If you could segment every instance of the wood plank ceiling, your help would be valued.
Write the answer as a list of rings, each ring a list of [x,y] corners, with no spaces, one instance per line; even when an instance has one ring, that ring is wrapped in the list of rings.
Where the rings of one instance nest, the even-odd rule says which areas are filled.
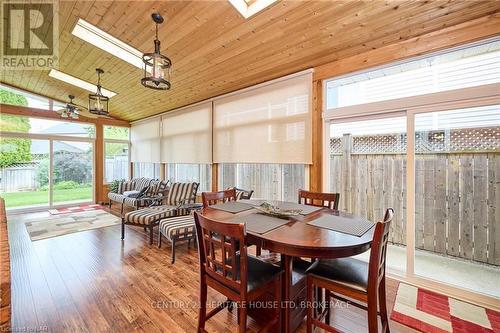
[[[246,20],[226,1],[61,1],[59,6],[60,44],[60,61],[59,70],[87,81],[96,82],[95,67],[102,67],[106,72],[102,79],[104,87],[118,93],[110,102],[110,112],[113,116],[127,120],[136,120],[308,68],[336,60],[500,11],[500,1],[441,0],[427,1],[376,1],[281,1]],[[155,92],[140,85],[141,70],[73,36],[71,32],[78,18],[82,18],[143,52],[152,51],[155,30],[149,15],[158,10],[166,19],[159,32],[163,52],[173,60],[172,90]],[[64,100],[69,93],[75,94],[77,104],[86,105],[88,92],[48,77],[48,71],[2,71],[1,80],[6,83],[59,100]]]

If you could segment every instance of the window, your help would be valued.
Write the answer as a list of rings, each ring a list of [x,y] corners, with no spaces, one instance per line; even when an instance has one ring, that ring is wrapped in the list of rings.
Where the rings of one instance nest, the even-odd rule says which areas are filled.
[[[0,123],[1,125],[0,130],[4,132],[23,133],[38,134],[54,136],[66,136],[86,138],[95,138],[95,128],[93,124],[87,124],[75,122],[68,122],[56,120],[45,119],[11,115],[7,114],[0,114]]]
[[[104,146],[104,153],[105,157],[104,166],[104,179],[105,183],[109,183],[114,180],[129,179],[129,168],[130,164],[129,153],[129,128],[113,126],[103,126]]]
[[[0,114],[0,190],[6,201],[7,208],[45,207],[71,203],[92,202],[94,194],[93,184],[94,172],[94,134],[95,130],[94,125],[35,118],[5,114]],[[22,95],[10,93],[9,99],[13,99]]]
[[[160,178],[160,165],[161,164],[157,163],[137,162],[133,162],[133,178],[139,178],[143,177],[147,178],[158,179]]]
[[[227,163],[219,165],[219,189],[223,189],[235,186],[247,190],[254,190],[253,198],[258,198],[270,200],[278,200],[295,202],[297,198],[298,189],[306,189],[306,166],[301,164],[231,164]]]
[[[500,258],[495,242],[498,232],[498,181],[500,148],[500,44],[497,40],[426,58],[330,80],[326,88],[328,110],[324,110],[324,118],[327,124],[329,154],[325,180],[330,190],[341,193],[340,208],[372,220],[380,219],[385,209],[391,207],[395,209],[395,216],[390,226],[387,262],[390,269],[425,286],[445,287],[456,295],[463,294],[463,288],[498,300],[500,292],[491,286],[497,283]]]
[[[23,106],[41,109],[45,110],[49,110],[50,106],[49,99],[45,97],[39,96],[19,89],[13,88],[9,86],[4,85],[0,85],[0,103],[14,105],[19,106]]]
[[[166,164],[166,178],[172,182],[196,182],[200,183],[200,188],[199,186],[198,192],[211,191],[211,164],[171,164]]]
[[[420,95],[456,89],[478,86],[500,82],[500,41],[495,41],[450,52],[407,62],[328,81],[326,87],[327,109],[335,108]]]

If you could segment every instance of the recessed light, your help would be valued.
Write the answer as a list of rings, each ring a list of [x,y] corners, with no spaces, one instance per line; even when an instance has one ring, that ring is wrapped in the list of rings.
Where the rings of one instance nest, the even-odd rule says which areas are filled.
[[[238,11],[242,16],[246,19],[261,11],[277,1],[278,0],[228,0]]]
[[[73,35],[129,63],[141,69],[144,69],[144,64],[142,60],[143,51],[142,52],[123,42],[109,34],[84,20],[79,18],[72,32]]]
[[[49,76],[75,86],[86,90],[90,92],[95,93],[97,89],[96,85],[85,81],[65,73],[59,71],[54,69],[50,69]],[[101,87],[102,94],[105,96],[110,98],[116,95],[118,93],[102,88]]]

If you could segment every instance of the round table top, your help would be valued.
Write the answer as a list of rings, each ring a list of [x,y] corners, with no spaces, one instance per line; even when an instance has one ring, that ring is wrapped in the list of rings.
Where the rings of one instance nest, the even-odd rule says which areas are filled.
[[[307,222],[314,220],[326,214],[342,216],[343,218],[352,219],[352,223],[361,223],[362,218],[345,212],[324,208],[308,215],[295,217],[289,219],[289,223],[263,234],[259,234],[247,231],[247,237],[250,243],[254,243],[260,245],[265,249],[290,256],[301,257],[324,258],[336,258],[352,256],[362,253],[370,249],[372,239],[375,228],[371,228],[363,235],[359,237],[307,224]],[[245,215],[255,213],[256,209],[252,209],[235,214],[208,207],[201,212],[208,218],[220,221],[229,220],[239,215]]]

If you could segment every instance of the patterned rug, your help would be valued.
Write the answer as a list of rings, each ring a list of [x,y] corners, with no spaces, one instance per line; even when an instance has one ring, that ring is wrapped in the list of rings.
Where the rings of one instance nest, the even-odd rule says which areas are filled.
[[[67,214],[34,219],[25,223],[29,235],[32,241],[55,237],[77,232],[105,227],[116,225],[119,225],[121,222],[120,218],[102,210],[93,210],[91,211],[87,211]]]
[[[68,213],[74,213],[78,212],[94,210],[99,209],[103,209],[104,207],[98,204],[92,204],[90,205],[86,205],[71,207],[62,208],[58,209],[50,209],[48,210],[51,215],[56,215]]]
[[[500,332],[500,312],[474,305],[440,294],[406,284],[400,283],[398,288],[396,300],[393,311],[391,315],[391,319],[422,332],[429,333],[440,333],[444,332],[463,333],[469,332],[482,333]]]

